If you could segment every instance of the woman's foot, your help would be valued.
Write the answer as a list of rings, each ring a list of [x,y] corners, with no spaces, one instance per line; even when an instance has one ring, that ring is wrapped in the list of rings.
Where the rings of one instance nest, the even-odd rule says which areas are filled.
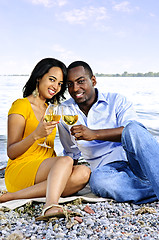
[[[5,190],[3,191],[0,190],[0,203],[2,203],[10,200],[8,195],[10,194],[6,191]]]
[[[67,218],[75,216],[79,216],[81,217],[82,215],[80,213],[68,210],[68,209],[63,207],[63,206],[55,204],[51,204],[50,206],[44,208],[42,212],[41,216],[37,217],[36,220],[44,221],[48,221],[50,217],[51,218],[55,217],[58,218],[64,218],[69,219]]]
[[[63,215],[63,207],[62,206],[58,207],[54,206],[45,211],[44,216],[55,215],[53,214],[57,215],[55,214],[61,214],[62,213]]]
[[[51,206],[44,207],[44,210],[43,208],[41,216],[37,217],[36,220],[45,220],[43,221],[50,219],[48,218],[56,217],[60,218],[62,217],[66,217],[66,214],[64,208],[60,205],[54,204],[49,205]]]

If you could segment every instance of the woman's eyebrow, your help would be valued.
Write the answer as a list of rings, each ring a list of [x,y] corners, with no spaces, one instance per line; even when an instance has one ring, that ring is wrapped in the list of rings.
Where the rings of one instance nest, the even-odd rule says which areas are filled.
[[[57,80],[57,78],[56,77],[51,75],[52,76],[48,76],[51,77]]]
[[[48,77],[50,78],[52,78],[56,80],[58,79],[56,77],[51,75],[51,76]],[[63,80],[62,80],[59,82],[63,83]]]

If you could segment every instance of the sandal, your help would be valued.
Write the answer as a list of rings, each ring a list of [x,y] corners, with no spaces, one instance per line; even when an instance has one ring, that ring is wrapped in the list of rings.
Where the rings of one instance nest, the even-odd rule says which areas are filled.
[[[49,220],[49,218],[57,217],[58,218],[62,218],[67,216],[65,215],[63,206],[55,204],[51,204],[51,205],[43,209],[42,212],[41,216],[38,217],[34,220],[39,221],[45,221]],[[61,208],[62,210],[62,212],[57,212],[46,215],[45,216],[45,212],[51,208],[54,207]]]

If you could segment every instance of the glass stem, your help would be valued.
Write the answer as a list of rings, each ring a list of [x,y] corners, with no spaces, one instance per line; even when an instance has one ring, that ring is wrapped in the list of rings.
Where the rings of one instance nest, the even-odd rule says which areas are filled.
[[[46,145],[47,136],[46,138],[45,136],[44,144]]]

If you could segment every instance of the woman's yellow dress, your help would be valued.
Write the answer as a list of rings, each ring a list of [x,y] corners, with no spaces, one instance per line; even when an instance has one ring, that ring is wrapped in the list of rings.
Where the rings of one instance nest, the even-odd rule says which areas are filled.
[[[45,138],[38,139],[34,143],[25,153],[13,160],[9,159],[8,162],[5,172],[5,183],[8,191],[10,192],[14,192],[30,186],[34,185],[34,183],[37,171],[40,165],[45,159],[56,156],[56,154],[54,150],[54,141],[56,133],[56,127],[52,132],[47,138],[47,144],[52,147],[50,148],[43,147],[38,145],[38,143],[43,143]],[[14,102],[13,103],[9,111],[8,115],[13,114],[19,114],[23,116],[25,118],[26,124],[24,132],[23,139],[27,137],[29,135],[35,130],[39,123],[39,122],[36,118],[34,112],[28,99],[26,98],[22,98],[24,99],[18,99]]]

